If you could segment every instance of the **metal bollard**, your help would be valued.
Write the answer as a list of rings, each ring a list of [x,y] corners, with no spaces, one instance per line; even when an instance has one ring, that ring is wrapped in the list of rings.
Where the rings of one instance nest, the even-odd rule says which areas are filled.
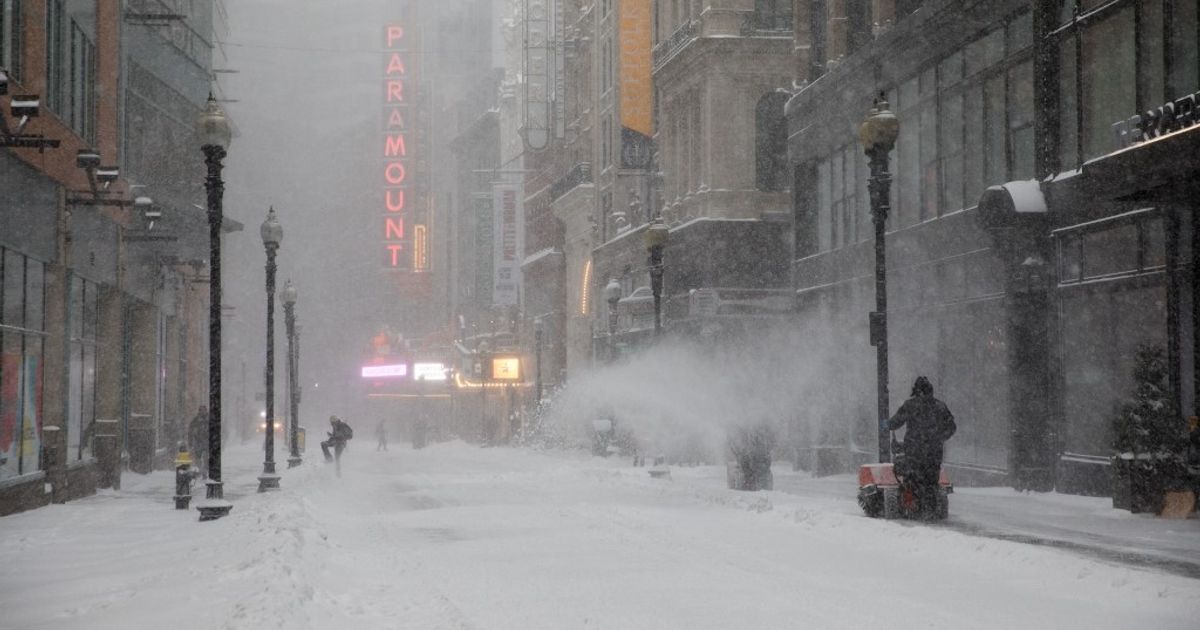
[[[175,461],[176,479],[175,507],[178,511],[188,509],[191,498],[192,482],[196,474],[191,468],[192,460],[184,444],[180,443],[177,457]]]

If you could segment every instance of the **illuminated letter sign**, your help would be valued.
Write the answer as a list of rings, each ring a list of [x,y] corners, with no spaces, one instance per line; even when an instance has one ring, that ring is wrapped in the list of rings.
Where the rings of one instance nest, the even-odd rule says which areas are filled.
[[[446,369],[443,363],[433,362],[419,362],[413,364],[413,378],[417,381],[442,381],[447,380]]]
[[[520,379],[519,358],[515,357],[494,357],[492,363],[492,371],[491,378],[494,380],[503,380],[514,381]]]
[[[382,162],[383,188],[383,265],[385,269],[408,271],[413,269],[413,261],[411,237],[404,228],[411,208],[407,198],[413,193],[414,180],[408,160],[410,156],[405,121],[409,114],[408,110],[410,98],[406,97],[406,82],[410,81],[406,58],[411,49],[408,34],[402,24],[392,23],[384,27],[383,94]]]
[[[366,379],[385,378],[401,378],[407,376],[407,364],[392,364],[388,365],[378,365],[362,366],[361,371],[361,376]]]

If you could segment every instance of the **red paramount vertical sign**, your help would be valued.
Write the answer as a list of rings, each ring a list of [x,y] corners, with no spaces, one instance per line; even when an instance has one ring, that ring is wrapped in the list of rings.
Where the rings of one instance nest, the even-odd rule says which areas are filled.
[[[427,232],[421,207],[423,182],[417,181],[422,170],[416,167],[422,145],[415,141],[415,126],[419,121],[415,56],[417,40],[409,29],[406,19],[386,23],[384,31],[383,114],[382,128],[383,222],[382,228],[384,268],[398,271],[427,271]]]

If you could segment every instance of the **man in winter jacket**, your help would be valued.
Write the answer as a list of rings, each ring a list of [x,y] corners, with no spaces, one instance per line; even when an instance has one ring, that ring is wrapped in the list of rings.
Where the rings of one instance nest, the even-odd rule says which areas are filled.
[[[912,484],[923,517],[931,517],[935,514],[937,491],[945,442],[957,431],[954,418],[945,403],[933,397],[933,388],[927,377],[919,376],[914,384],[911,396],[890,419],[886,420],[884,428],[893,431],[907,426],[903,446],[908,478]]]
[[[334,461],[335,455],[339,460],[341,454],[345,447],[346,441],[352,438],[353,433],[351,428],[344,422],[335,416],[330,416],[331,431],[327,434],[329,439],[320,443],[326,462],[330,462]],[[329,454],[331,445],[334,449],[334,455]]]

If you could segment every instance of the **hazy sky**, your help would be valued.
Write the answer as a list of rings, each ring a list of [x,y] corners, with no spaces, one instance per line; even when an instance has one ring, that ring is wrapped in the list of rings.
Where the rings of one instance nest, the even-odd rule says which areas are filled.
[[[263,389],[265,309],[265,255],[258,229],[273,204],[285,231],[278,257],[278,286],[291,277],[300,291],[297,312],[303,330],[302,367],[306,388],[301,417],[310,430],[331,413],[349,414],[357,395],[345,388],[357,382],[354,366],[377,320],[372,316],[382,289],[371,244],[377,218],[371,203],[377,188],[375,147],[381,107],[379,38],[385,1],[373,0],[346,2],[297,2],[293,0],[228,1],[229,31],[223,47],[227,66],[238,73],[218,75],[229,111],[237,130],[226,164],[225,211],[246,226],[244,231],[228,237],[225,256],[225,301],[237,310],[226,337],[227,368],[239,379],[241,358],[245,356],[247,397]],[[283,404],[286,347],[281,304],[276,306],[277,407]],[[233,404],[238,400],[239,387],[236,382],[227,395]]]

